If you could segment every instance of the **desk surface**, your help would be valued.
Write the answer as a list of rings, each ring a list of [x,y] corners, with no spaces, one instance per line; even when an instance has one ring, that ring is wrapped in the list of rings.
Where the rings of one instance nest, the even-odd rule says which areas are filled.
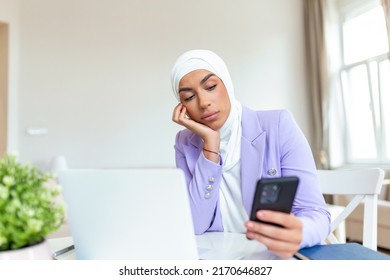
[[[257,241],[248,240],[244,234],[223,232],[208,232],[204,234],[196,236],[196,241],[200,259],[210,260],[227,259],[225,260],[246,259],[265,259],[269,260],[275,259],[279,259],[277,256],[268,251],[266,247]],[[63,237],[61,238],[54,238],[48,240],[50,246],[53,253],[69,246],[73,245],[73,241],[72,237]],[[73,249],[63,254],[59,255],[56,259],[63,260],[75,260],[75,253]]]

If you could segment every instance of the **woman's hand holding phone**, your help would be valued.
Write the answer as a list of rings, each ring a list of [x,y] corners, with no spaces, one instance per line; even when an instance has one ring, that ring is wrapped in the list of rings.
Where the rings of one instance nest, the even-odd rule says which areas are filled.
[[[299,181],[297,177],[284,177],[286,178],[263,179],[258,181],[251,212],[250,221],[245,224],[247,231],[247,237],[258,241],[262,243],[271,251],[283,258],[290,258],[299,248],[300,243],[302,239],[302,224],[300,220],[290,213]]]
[[[261,222],[249,221],[245,224],[247,230],[246,234],[249,239],[255,240],[263,244],[272,252],[284,259],[289,259],[299,250],[302,239],[302,228],[303,230],[302,222],[294,215],[277,211],[269,210],[259,210],[257,213],[257,218],[270,223],[270,224]],[[281,225],[283,227],[272,225],[272,224],[273,223]]]

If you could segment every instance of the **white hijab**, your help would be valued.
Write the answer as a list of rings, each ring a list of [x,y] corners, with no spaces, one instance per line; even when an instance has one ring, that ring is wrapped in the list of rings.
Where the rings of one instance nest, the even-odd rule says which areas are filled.
[[[248,215],[244,207],[242,200],[241,186],[240,163],[241,138],[242,130],[241,124],[242,108],[241,104],[237,102],[234,96],[234,88],[227,68],[224,62],[219,56],[212,52],[207,50],[191,50],[181,55],[177,60],[171,72],[171,81],[176,98],[180,100],[178,91],[179,83],[182,77],[192,71],[202,69],[207,70],[215,74],[221,79],[225,86],[230,100],[231,108],[228,118],[221,128],[220,133],[221,140],[220,149],[222,160],[222,178],[220,186],[220,195],[219,203],[224,231],[237,232],[245,232],[244,222],[248,220]]]
[[[235,99],[232,81],[228,70],[223,60],[216,54],[208,50],[191,50],[181,55],[177,60],[171,72],[171,80],[175,96],[179,101],[179,83],[182,77],[195,70],[203,69],[212,72],[220,78],[226,87],[231,106],[231,111],[225,123],[220,130],[221,143],[220,150],[223,162],[223,171],[227,171],[235,165],[240,159],[241,135],[242,130],[241,125],[241,120],[242,108],[240,103]]]

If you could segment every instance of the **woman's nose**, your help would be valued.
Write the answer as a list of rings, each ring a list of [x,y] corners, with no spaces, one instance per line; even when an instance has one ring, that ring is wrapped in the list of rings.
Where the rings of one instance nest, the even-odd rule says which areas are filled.
[[[207,93],[200,93],[198,96],[199,103],[200,107],[204,109],[210,106],[211,104],[211,100],[209,98]]]

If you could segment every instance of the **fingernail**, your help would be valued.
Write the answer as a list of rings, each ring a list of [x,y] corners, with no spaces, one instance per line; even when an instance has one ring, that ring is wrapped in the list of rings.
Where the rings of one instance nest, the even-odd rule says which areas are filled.
[[[262,211],[258,211],[256,214],[257,217],[259,218],[263,218],[264,217],[264,213]]]

